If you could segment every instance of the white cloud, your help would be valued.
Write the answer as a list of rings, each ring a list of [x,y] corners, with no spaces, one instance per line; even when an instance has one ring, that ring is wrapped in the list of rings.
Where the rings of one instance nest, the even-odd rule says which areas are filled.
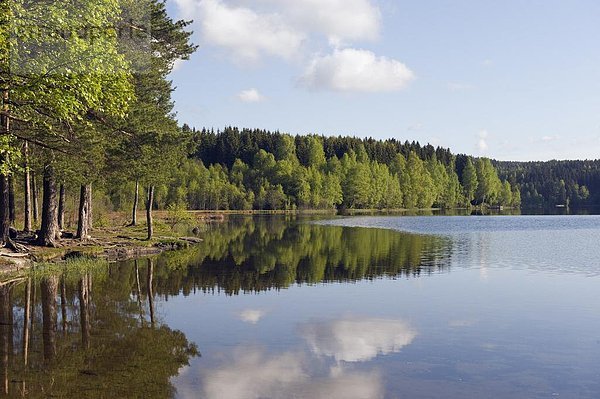
[[[186,60],[184,60],[178,59],[174,61],[172,71],[176,71],[180,69]]]
[[[237,96],[236,96],[240,101],[248,103],[254,103],[263,101],[265,98],[257,89],[253,88],[252,89],[244,90],[237,94]]]
[[[277,356],[267,357],[259,350],[252,349],[247,351],[241,351],[236,354],[234,363],[218,369],[208,372],[203,384],[206,398],[237,399],[268,397],[273,397],[274,393],[285,387],[303,380],[306,378],[302,368],[301,360],[294,353],[285,353]]]
[[[381,17],[381,13],[378,7],[370,0],[263,0],[280,6],[280,12],[288,17],[290,21],[310,31],[325,34],[331,43],[338,44],[346,41],[363,40],[374,40],[379,36]]]
[[[331,356],[337,361],[355,362],[371,360],[380,354],[384,355],[397,352],[411,343],[418,333],[402,320],[376,319],[342,319],[331,322],[307,324],[302,330],[302,334],[314,353],[321,356]]]
[[[311,89],[318,90],[350,91],[363,92],[373,92],[396,91],[404,88],[414,77],[413,72],[401,62],[383,57],[378,57],[371,51],[347,48],[349,49],[335,50],[332,54],[324,56],[316,56],[312,61],[300,80],[301,84]]]
[[[356,41],[373,40],[379,38],[381,23],[381,11],[373,0],[175,0],[181,17],[195,20],[204,42],[208,44],[226,49],[234,57],[255,62],[265,55],[277,56],[286,59],[290,59],[298,55],[304,42],[309,39],[325,38],[336,47]]]
[[[470,90],[475,88],[475,86],[471,84],[465,83],[452,82],[447,84],[447,86],[449,90],[454,91],[461,91]]]
[[[173,0],[179,9],[180,17],[187,19],[194,18],[196,14],[197,4],[198,4],[196,0]]]
[[[309,365],[302,354],[290,352],[281,354],[269,355],[258,349],[237,349],[234,354],[234,359],[220,367],[203,373],[202,378],[202,384],[204,392],[201,396],[210,399],[244,399],[265,398],[280,399],[294,397],[321,399],[338,398],[352,399],[367,398],[382,398],[384,392],[382,380],[379,374],[374,372],[348,372],[340,368],[332,369],[328,375],[312,375]],[[186,387],[186,384],[178,384],[178,396],[185,398],[198,398],[198,392]]]
[[[264,310],[252,309],[246,309],[248,310],[241,311],[238,315],[239,319],[245,322],[252,324],[256,324],[264,317],[266,313]]]
[[[479,132],[478,136],[478,140],[477,147],[479,151],[479,152],[483,153],[487,151],[489,147],[487,140],[489,134],[487,130],[483,130]]]
[[[203,41],[210,45],[221,47],[227,50],[236,62],[241,62],[245,61],[256,62],[264,55],[280,57],[286,59],[291,59],[297,54],[305,38],[305,34],[294,29],[277,13],[259,13],[249,8],[230,6],[219,0],[202,0],[193,4],[197,6],[196,17],[198,17]],[[178,0],[183,1],[182,8],[190,9],[189,0]]]
[[[488,67],[493,66],[494,63],[493,60],[489,59],[485,59],[482,63],[483,66]]]

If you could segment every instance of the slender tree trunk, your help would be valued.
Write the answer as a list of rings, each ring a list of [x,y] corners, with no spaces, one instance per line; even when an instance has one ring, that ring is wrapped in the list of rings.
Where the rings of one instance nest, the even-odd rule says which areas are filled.
[[[60,287],[61,309],[61,317],[63,337],[67,335],[68,322],[68,318],[66,292],[66,278],[63,274],[60,281]]]
[[[23,343],[22,341],[23,349],[23,360],[24,366],[28,366],[29,340],[30,329],[31,307],[31,284],[32,286],[31,278],[28,278],[26,285],[25,296],[25,304],[23,320]]]
[[[58,280],[57,276],[52,276],[43,279],[41,283],[42,309],[42,321],[43,327],[42,331],[43,339],[43,348],[44,358],[47,362],[53,360],[57,353],[56,342],[57,318],[57,302]]]
[[[154,260],[150,258],[147,259],[148,266],[147,275],[148,297],[149,307],[151,326],[154,327],[155,325],[154,301],[153,294],[153,278],[154,264]]]
[[[60,231],[64,230],[64,225],[65,203],[65,186],[64,184],[60,184],[59,194],[58,213],[58,227]]]
[[[89,349],[90,345],[90,333],[91,329],[90,318],[90,311],[89,307],[90,303],[89,296],[89,290],[90,284],[87,283],[90,278],[89,274],[87,274],[79,280],[79,293],[80,315],[80,320],[82,339],[82,345],[84,349]]]
[[[24,231],[29,233],[32,229],[32,224],[31,219],[32,215],[31,204],[31,182],[29,166],[28,151],[28,143],[26,140],[23,145],[24,171]]]
[[[9,210],[8,180],[6,175],[0,175],[0,246],[4,246],[8,242],[9,238],[8,234],[10,225]],[[8,102],[9,98],[9,93],[8,89],[2,89],[2,111],[5,113],[0,116],[0,127],[2,130],[2,135],[8,136],[10,132],[10,120],[8,116],[9,108]],[[7,155],[1,153],[0,158],[0,165],[5,163],[9,160],[6,159]]]
[[[9,241],[9,229],[10,225],[9,210],[9,188],[8,179],[5,175],[0,175],[0,246],[5,246]]]
[[[88,183],[88,195],[89,199],[88,204],[88,228],[90,231],[93,227],[93,202],[92,187],[92,183]]]
[[[35,172],[31,171],[31,182],[32,188],[31,186],[32,198],[32,208],[33,220],[36,224],[39,218],[38,196],[37,181]]]
[[[44,182],[43,193],[42,218],[40,232],[38,239],[38,244],[42,246],[47,246],[56,247],[56,239],[58,232],[58,215],[57,196],[56,183],[54,173],[53,165],[46,165],[44,169]]]
[[[140,279],[138,263],[138,259],[134,259],[134,263],[136,278],[136,285],[137,297],[138,305],[140,316],[140,322],[143,322],[143,312],[142,297]]]
[[[9,394],[9,359],[11,351],[11,346],[10,342],[12,333],[13,326],[11,321],[12,315],[12,311],[10,297],[10,285],[6,285],[1,287],[0,288],[0,353],[1,363],[2,385],[2,391],[5,395]]]
[[[11,226],[14,226],[16,218],[15,209],[15,197],[14,184],[14,180],[12,175],[8,175],[8,186],[9,194],[8,198],[9,206],[9,222]]]
[[[132,213],[132,219],[131,226],[136,226],[137,222],[137,212],[139,200],[139,180],[136,179],[135,188],[134,199]]]
[[[89,232],[91,227],[91,184],[81,185],[80,191],[80,195],[79,214],[78,221],[77,238],[84,240],[90,238]]]
[[[152,210],[154,199],[154,186],[150,185],[148,189],[146,205],[147,232],[147,238],[148,240],[152,239],[153,235],[153,223]]]

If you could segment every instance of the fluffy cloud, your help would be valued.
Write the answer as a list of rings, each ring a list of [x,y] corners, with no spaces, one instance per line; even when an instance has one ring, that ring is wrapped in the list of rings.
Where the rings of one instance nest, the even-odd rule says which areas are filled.
[[[369,0],[262,0],[278,5],[280,12],[296,26],[302,26],[308,30],[326,35],[331,43],[338,44],[345,41],[364,40],[374,40],[379,36],[381,17],[380,9]]]
[[[370,51],[349,48],[335,51],[330,55],[318,56],[314,58],[300,80],[301,84],[311,89],[318,90],[369,92],[395,91],[403,89],[414,77],[413,72],[401,62],[383,57],[378,57]]]
[[[236,62],[248,61],[257,62],[264,55],[277,56],[286,59],[291,59],[297,54],[305,38],[304,33],[294,30],[278,13],[259,13],[249,8],[225,5],[221,0],[204,0],[190,4],[188,0],[184,0],[180,7],[187,10],[196,7],[192,14],[198,18],[203,41],[207,44],[220,47],[228,51]]]
[[[342,369],[333,370],[327,375],[311,375],[311,369],[302,354],[290,352],[281,354],[269,355],[258,349],[251,348],[236,351],[234,359],[218,368],[203,373],[202,382],[204,393],[203,397],[210,399],[243,399],[266,398],[279,399],[297,397],[320,399],[337,398],[355,399],[364,398],[383,398],[383,386],[381,378],[377,373],[353,372],[348,372]],[[178,396],[185,398],[198,398],[198,392],[188,390],[184,385],[178,387]]]
[[[479,152],[483,153],[487,151],[489,147],[487,140],[489,134],[487,130],[483,130],[479,132],[478,137],[477,147],[479,151]]]
[[[238,315],[239,319],[245,322],[252,324],[256,324],[263,318],[266,313],[264,310],[252,309],[246,309],[248,310],[241,311]]]
[[[254,103],[263,101],[266,98],[261,94],[260,94],[258,90],[254,88],[246,90],[244,90],[237,94],[237,96],[236,96],[240,101],[248,103]]]
[[[381,21],[381,11],[371,0],[206,0],[175,0],[182,17],[194,19],[205,43],[225,49],[234,57],[241,61],[256,61],[265,55],[282,57],[288,59],[300,54],[302,45],[309,37],[315,38],[324,37],[337,46],[342,43],[360,40],[374,40],[379,36]]]
[[[338,361],[354,362],[370,360],[381,354],[383,355],[400,351],[404,347],[410,344],[417,335],[416,331],[404,322],[400,320],[376,319],[344,319],[331,322],[309,324],[304,327],[302,334],[313,352],[318,355],[329,356]]]

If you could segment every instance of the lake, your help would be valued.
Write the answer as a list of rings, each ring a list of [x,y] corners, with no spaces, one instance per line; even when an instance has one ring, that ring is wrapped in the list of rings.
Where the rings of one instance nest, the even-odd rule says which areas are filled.
[[[225,223],[208,225],[199,235],[205,242],[190,249],[135,261],[74,267],[66,271],[40,271],[0,286],[0,351],[3,391],[11,397],[124,398],[219,398],[596,398],[600,397],[600,216],[489,216],[423,217],[363,216],[326,219],[283,216],[230,217]]]

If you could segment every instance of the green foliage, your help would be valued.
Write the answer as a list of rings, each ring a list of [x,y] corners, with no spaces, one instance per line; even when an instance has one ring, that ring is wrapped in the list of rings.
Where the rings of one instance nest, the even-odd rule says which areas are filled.
[[[172,203],[167,206],[167,221],[172,231],[179,225],[188,224],[193,221],[193,217],[188,211],[186,206],[182,203]]]
[[[195,135],[193,139],[197,146],[196,154],[202,154],[205,146],[214,146],[216,141],[223,140],[217,147],[227,147],[234,153],[244,152],[242,143],[261,141],[264,148],[256,149],[249,164],[240,158],[233,159],[225,158],[206,167],[204,161],[186,160],[174,173],[169,187],[168,204],[185,201],[191,209],[288,209],[309,208],[313,209],[356,208],[388,209],[441,207],[450,208],[464,205],[467,197],[473,199],[477,186],[496,185],[491,199],[487,193],[489,203],[499,203],[501,184],[490,161],[478,161],[489,175],[483,173],[479,176],[470,158],[466,162],[462,180],[468,184],[469,190],[465,189],[459,179],[454,158],[450,159],[447,165],[438,159],[435,152],[428,158],[422,159],[415,150],[409,151],[407,159],[400,151],[391,157],[388,164],[370,158],[366,146],[362,143],[342,154],[341,159],[334,155],[326,158],[325,138],[315,136],[295,137],[279,133],[251,132],[239,133],[234,129],[229,129],[220,136],[210,134],[205,131]],[[511,186],[511,199],[505,205],[512,203],[513,192],[518,188]],[[479,178],[487,178],[491,183],[479,182]]]
[[[378,278],[386,276],[412,275],[444,265],[443,259],[450,253],[451,243],[446,238],[408,234],[379,229],[354,228],[294,222],[283,218],[231,218],[227,223],[217,225],[202,234],[203,242],[189,250],[166,253],[157,259],[157,270],[165,269],[163,273],[157,272],[157,291],[164,294],[186,294],[195,290],[211,291],[217,289],[228,295],[234,295],[244,292],[257,292],[265,290],[286,288],[293,284],[313,284],[327,282]]]
[[[478,188],[478,179],[477,172],[470,157],[468,157],[463,172],[462,182],[464,194],[466,201],[470,203],[475,199],[475,194]]]
[[[501,188],[501,182],[494,167],[489,159],[485,158],[478,158],[475,167],[476,168],[478,184],[475,196],[475,200],[479,203],[484,204],[497,204]]]

